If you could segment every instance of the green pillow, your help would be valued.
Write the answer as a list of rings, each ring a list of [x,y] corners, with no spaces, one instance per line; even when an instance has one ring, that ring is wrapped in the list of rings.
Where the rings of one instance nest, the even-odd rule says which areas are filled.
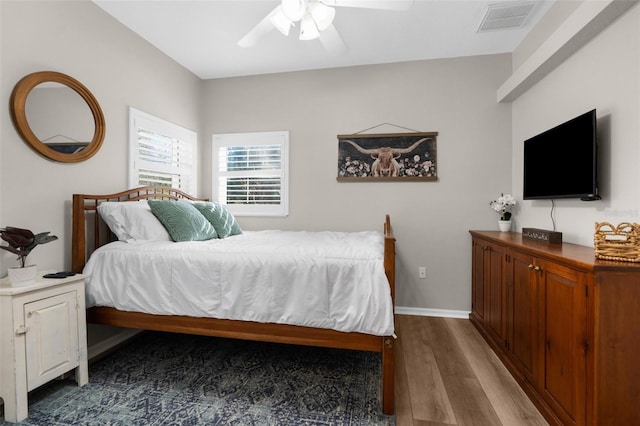
[[[222,205],[217,202],[194,202],[193,205],[213,226],[216,230],[219,238],[225,238],[229,236],[241,234],[242,231],[234,216]]]
[[[174,241],[178,242],[183,241],[200,241],[212,239],[217,237],[216,230],[208,221],[191,203],[168,200],[147,200],[153,214],[157,217],[167,230]]]

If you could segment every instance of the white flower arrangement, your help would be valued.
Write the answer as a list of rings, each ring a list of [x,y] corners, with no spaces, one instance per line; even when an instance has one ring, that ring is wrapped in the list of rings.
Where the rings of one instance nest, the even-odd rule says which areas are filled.
[[[501,196],[496,200],[491,201],[490,204],[491,208],[500,214],[500,220],[507,221],[511,219],[512,214],[510,210],[515,207],[516,203],[515,199],[509,194],[501,194]]]

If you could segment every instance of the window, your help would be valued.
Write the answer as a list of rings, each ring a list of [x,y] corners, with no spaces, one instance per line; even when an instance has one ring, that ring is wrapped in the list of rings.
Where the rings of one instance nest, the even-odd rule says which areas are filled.
[[[220,134],[213,136],[213,164],[214,176],[213,189],[217,188],[217,199],[228,207],[234,215],[257,216],[288,216],[288,151],[289,133],[285,131],[279,132],[271,132]]]
[[[197,172],[196,163],[197,133],[133,108],[129,109],[129,123],[130,133],[129,140],[130,152],[129,183],[130,187],[148,185],[165,186],[181,190],[192,195],[197,195]]]

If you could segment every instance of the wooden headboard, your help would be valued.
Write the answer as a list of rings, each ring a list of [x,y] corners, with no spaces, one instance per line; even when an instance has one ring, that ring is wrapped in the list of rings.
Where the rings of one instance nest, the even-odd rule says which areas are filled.
[[[178,200],[183,199],[203,201],[208,201],[208,199],[196,198],[182,191],[168,187],[152,186],[144,186],[113,194],[101,195],[73,194],[72,215],[72,271],[78,273],[82,272],[89,255],[100,246],[115,240],[115,237],[97,213],[97,206],[102,202],[106,201],[117,202],[136,201],[150,199]]]

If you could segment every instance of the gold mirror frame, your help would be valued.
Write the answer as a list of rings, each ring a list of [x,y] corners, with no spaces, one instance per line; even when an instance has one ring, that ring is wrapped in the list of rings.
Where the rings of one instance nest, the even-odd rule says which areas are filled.
[[[100,148],[103,142],[105,134],[105,119],[99,104],[91,92],[81,83],[68,75],[52,71],[43,71],[30,74],[21,79],[16,85],[12,93],[10,102],[11,108],[11,115],[15,126],[22,139],[33,149],[41,155],[52,160],[65,163],[71,163],[84,161],[92,157]],[[50,148],[37,137],[29,125],[26,114],[26,102],[29,94],[38,84],[52,82],[61,84],[70,88],[80,95],[90,108],[94,121],[95,128],[93,138],[85,148],[75,153],[63,153]]]

